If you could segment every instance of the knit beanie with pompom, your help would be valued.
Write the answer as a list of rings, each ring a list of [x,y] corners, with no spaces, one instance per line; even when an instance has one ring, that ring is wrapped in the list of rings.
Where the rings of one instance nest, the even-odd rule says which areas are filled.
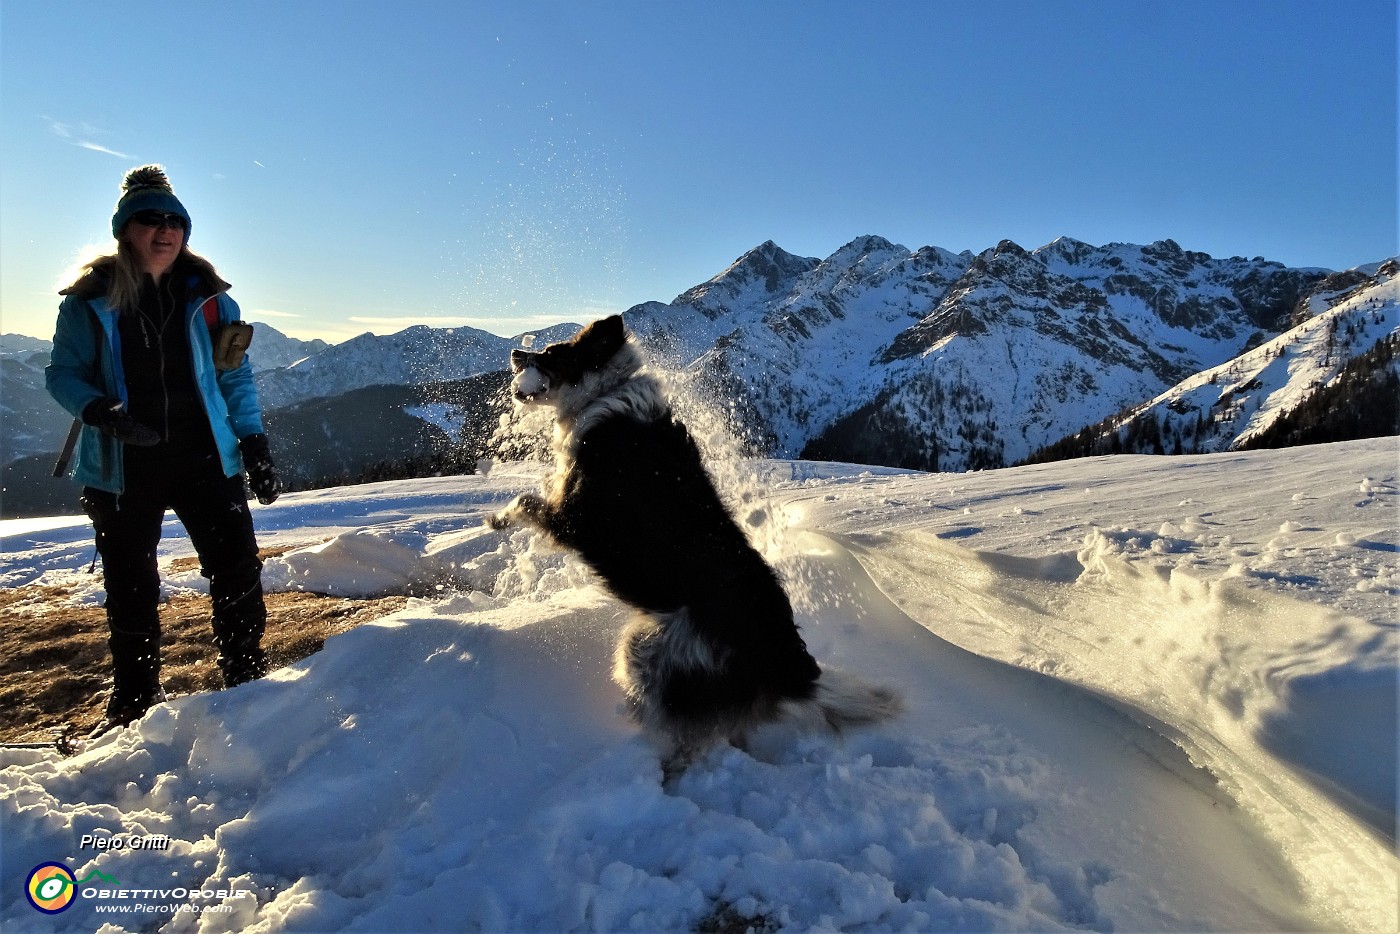
[[[112,220],[112,233],[114,238],[118,238],[125,224],[138,212],[150,210],[176,214],[184,218],[186,226],[185,233],[187,244],[192,224],[188,212],[175,195],[163,168],[159,165],[152,164],[134,168],[127,173],[122,184],[122,194],[118,201]]]

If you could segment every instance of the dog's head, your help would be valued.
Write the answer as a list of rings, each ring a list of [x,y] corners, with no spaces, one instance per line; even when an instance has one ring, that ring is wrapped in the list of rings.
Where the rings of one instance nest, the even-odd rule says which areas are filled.
[[[552,344],[538,352],[516,349],[511,352],[510,362],[514,377],[512,386],[514,398],[522,404],[556,405],[562,392],[583,382],[588,375],[603,370],[626,344],[626,334],[621,316],[615,315],[589,324],[568,341]]]

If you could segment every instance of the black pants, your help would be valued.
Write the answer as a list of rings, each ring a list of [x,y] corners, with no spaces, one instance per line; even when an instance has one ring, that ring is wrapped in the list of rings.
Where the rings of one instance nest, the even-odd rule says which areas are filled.
[[[106,606],[117,691],[125,685],[138,693],[157,682],[159,669],[159,580],[157,550],[166,509],[172,509],[186,529],[201,563],[201,574],[209,580],[214,638],[226,684],[238,684],[264,674],[265,663],[260,645],[266,619],[256,539],[241,476],[225,477],[216,455],[180,455],[160,447],[146,452],[127,447],[125,492],[119,495],[85,486],[81,503],[95,525],[97,549],[102,559],[107,598]]]

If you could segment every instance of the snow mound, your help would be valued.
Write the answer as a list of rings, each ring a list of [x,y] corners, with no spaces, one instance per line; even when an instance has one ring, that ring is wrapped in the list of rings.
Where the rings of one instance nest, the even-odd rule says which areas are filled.
[[[5,879],[0,912],[6,930],[400,931],[843,930],[1378,930],[1393,924],[1398,863],[1394,854],[1394,589],[1396,470],[1391,441],[1327,449],[1174,459],[1116,458],[956,477],[785,463],[756,464],[762,495],[735,496],[789,587],[805,640],[821,662],[900,689],[908,706],[900,720],[838,740],[769,727],[746,750],[718,749],[666,787],[656,757],[619,711],[620,693],[610,678],[612,645],[628,614],[574,560],[527,531],[486,533],[482,518],[534,483],[539,472],[502,465],[488,475],[293,494],[255,512],[265,543],[295,545],[266,566],[268,585],[360,595],[391,590],[420,594],[392,616],[333,637],[317,655],[236,690],[173,699],[73,759],[0,752]],[[58,522],[6,540],[4,576],[42,584],[86,566],[86,545]],[[59,859],[81,880],[99,873],[135,896],[80,895],[70,909],[42,920],[22,895],[24,873]],[[85,848],[82,839],[162,835],[165,848]],[[161,559],[188,554],[188,543],[170,529]],[[203,899],[222,911],[189,911]]]

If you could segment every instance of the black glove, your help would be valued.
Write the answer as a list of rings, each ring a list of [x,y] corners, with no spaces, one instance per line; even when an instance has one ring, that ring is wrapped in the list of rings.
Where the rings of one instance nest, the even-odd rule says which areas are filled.
[[[124,444],[139,446],[152,446],[158,444],[161,440],[159,433],[152,429],[133,420],[125,410],[125,403],[119,399],[109,397],[93,400],[82,410],[81,419],[84,423],[96,427],[104,433]]]
[[[249,486],[259,502],[265,505],[273,503],[282,491],[282,484],[271,459],[267,436],[263,434],[253,434],[240,440],[239,445],[248,479]]]

